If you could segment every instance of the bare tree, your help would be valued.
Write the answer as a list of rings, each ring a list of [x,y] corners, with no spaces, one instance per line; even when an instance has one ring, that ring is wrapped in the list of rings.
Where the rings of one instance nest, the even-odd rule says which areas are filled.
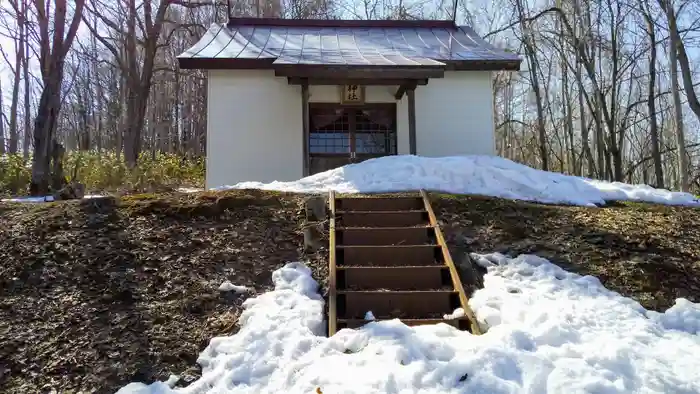
[[[402,0],[369,0],[353,4],[336,0],[232,0],[233,15],[294,18],[386,18],[401,19],[454,17],[480,28],[489,41],[523,55],[524,65],[522,72],[494,72],[494,113],[499,154],[534,167],[603,179],[650,183],[660,187],[687,184],[690,191],[700,190],[700,136],[692,132],[700,127],[696,92],[699,69],[693,67],[700,43],[700,7],[692,0],[676,0],[669,9],[669,0],[581,1],[557,1],[553,7],[535,11],[536,4],[528,0],[498,0],[491,2],[457,2],[458,15],[453,15],[456,3],[447,0],[419,3]],[[181,155],[184,159],[205,155],[206,129],[207,74],[197,70],[179,70],[176,57],[200,39],[210,23],[227,19],[225,2],[209,0],[89,0],[81,17],[88,34],[79,36],[59,64],[66,69],[66,81],[47,85],[52,57],[55,19],[45,15],[56,14],[57,1],[6,0],[0,7],[0,33],[11,42],[3,47],[8,78],[2,87],[5,94],[0,122],[4,150],[23,150],[27,158],[37,129],[31,124],[51,114],[53,121],[47,145],[33,147],[39,152],[52,151],[55,142],[63,144],[67,150],[98,151],[100,155],[112,154],[134,167],[142,151],[156,158],[160,152]],[[661,61],[658,48],[675,48],[676,61]],[[60,101],[44,94],[47,88],[58,93]],[[34,62],[41,64],[41,75],[32,75]],[[42,24],[49,27],[42,38]],[[54,112],[44,110],[50,102]],[[685,131],[680,142],[678,131]]]
[[[532,87],[534,93],[537,112],[537,120],[541,166],[543,170],[547,171],[549,169],[547,143],[545,127],[545,118],[540,87],[540,83],[538,74],[539,70],[539,63],[535,51],[535,40],[533,34],[532,20],[526,20],[522,0],[514,0],[520,21],[521,33],[526,55],[529,74]]]
[[[678,152],[678,157],[680,181],[680,189],[683,191],[689,191],[689,184],[688,163],[685,142],[685,136],[682,110],[682,106],[678,84],[678,58],[679,48],[682,44],[678,35],[678,31],[673,3],[670,1],[659,0],[661,5],[667,17],[670,32],[669,47],[669,62],[671,82],[670,82],[673,99],[674,117],[674,122],[676,129],[676,136]]]
[[[34,154],[32,158],[32,178],[30,186],[30,194],[35,195],[45,194],[49,189],[51,157],[56,157],[56,142],[54,135],[61,106],[61,90],[64,74],[64,62],[69,50],[76,35],[80,22],[84,5],[84,0],[76,0],[71,21],[66,32],[68,8],[66,0],[57,0],[52,4],[43,0],[35,0],[34,3],[37,19],[39,42],[39,54],[43,86],[34,123]],[[63,174],[54,174],[60,176]],[[52,11],[53,15],[49,16]]]
[[[648,0],[639,0],[640,9],[642,10],[642,15],[646,24],[646,30],[649,40],[649,65],[648,86],[647,101],[650,131],[649,129],[651,144],[651,153],[654,164],[654,170],[656,181],[656,186],[660,188],[664,187],[663,171],[660,152],[656,108],[656,99],[655,95],[656,83],[657,42],[656,33],[655,22],[649,8]]]

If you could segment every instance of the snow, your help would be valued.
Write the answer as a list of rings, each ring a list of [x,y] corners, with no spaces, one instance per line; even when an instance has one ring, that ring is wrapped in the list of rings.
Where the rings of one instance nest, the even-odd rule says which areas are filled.
[[[204,191],[204,189],[203,188],[187,187],[180,187],[176,189],[177,192],[184,193],[188,193],[186,194],[192,193],[196,193]]]
[[[27,203],[35,203],[52,202],[56,199],[51,195],[46,196],[32,197],[19,197],[3,199],[0,199],[0,202],[4,202]],[[91,199],[105,197],[107,197],[103,195],[85,195],[82,199]]]
[[[443,319],[448,320],[450,320],[460,318],[466,316],[465,312],[463,308],[457,308],[451,314],[447,314],[443,315]]]
[[[26,203],[34,203],[49,202],[53,202],[55,197],[51,196],[41,196],[39,197],[20,197],[12,198],[0,199],[0,202],[5,202]]]
[[[469,302],[481,324],[489,328],[485,335],[475,336],[444,324],[408,328],[398,320],[371,322],[357,330],[343,329],[330,338],[324,338],[323,303],[309,269],[301,263],[290,263],[272,274],[275,290],[247,300],[239,321],[240,331],[234,336],[213,338],[198,360],[203,368],[203,376],[185,388],[171,389],[172,380],[150,384],[132,383],[119,390],[117,394],[286,393],[294,394],[455,393],[700,393],[700,338],[697,334],[700,323],[700,306],[683,299],[664,313],[649,312],[634,301],[604,288],[596,278],[570,273],[544,259],[529,254],[511,258],[498,254],[477,256],[488,268],[483,289],[476,291]]]
[[[539,170],[502,158],[493,156],[461,156],[432,158],[409,155],[383,157],[341,167],[290,182],[246,182],[215,188],[217,190],[250,188],[305,193],[322,193],[332,190],[343,193],[360,193],[393,192],[422,189],[457,194],[481,195],[546,203],[580,205],[584,206],[601,205],[608,201],[633,201],[675,205],[700,205],[700,201],[693,194],[657,189],[644,185],[632,185],[616,182],[612,183]]]
[[[237,293],[244,293],[249,291],[249,288],[245,286],[232,284],[230,281],[224,281],[218,288],[219,291],[226,292],[233,291]]]
[[[366,193],[397,192],[423,189],[456,194],[480,195],[553,204],[565,204],[587,206],[603,205],[608,201],[632,201],[674,205],[700,206],[700,200],[692,194],[653,188],[647,185],[633,185],[616,182],[608,182],[538,170],[500,157],[492,156],[459,156],[432,158],[408,155],[382,157],[344,166],[294,181],[263,183],[253,181],[218,187],[212,190],[243,189],[257,189],[304,193],[325,193],[332,190],[343,193]],[[53,196],[41,197],[28,197],[0,200],[4,202],[38,202],[53,201]],[[204,189],[182,186],[178,191],[184,193],[197,193]],[[85,196],[91,198],[101,196]]]

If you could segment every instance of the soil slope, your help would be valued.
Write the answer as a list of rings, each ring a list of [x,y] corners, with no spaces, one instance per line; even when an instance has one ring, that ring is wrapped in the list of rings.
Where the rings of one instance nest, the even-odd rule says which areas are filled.
[[[185,383],[198,375],[196,359],[211,337],[236,332],[236,320],[243,301],[251,295],[272,289],[271,272],[288,261],[297,261],[302,255],[303,236],[299,229],[303,216],[303,197],[294,195],[245,191],[236,193],[162,196],[144,195],[128,197],[118,203],[114,199],[32,205],[0,204],[0,393],[72,392],[109,393],[131,381],[148,381],[167,378],[170,373],[183,373]],[[252,288],[248,294],[220,293],[217,287],[225,280]],[[316,271],[317,280],[326,274],[322,273]]]
[[[285,262],[309,257],[316,278],[324,286],[326,273],[324,249],[311,256],[304,256],[302,245],[303,196],[257,191],[219,193],[144,195],[113,199],[31,205],[0,204],[0,392],[24,393],[55,392],[111,393],[130,381],[150,381],[167,378],[171,373],[181,374],[184,385],[198,376],[197,356],[213,336],[233,333],[243,299],[271,288],[270,273]],[[700,302],[700,210],[625,203],[611,208],[589,208],[550,206],[478,197],[432,195],[434,208],[456,253],[500,251],[507,254],[536,253],[572,271],[597,276],[609,288],[639,300],[646,308],[664,310],[677,296]],[[221,293],[216,289],[225,280],[252,288],[248,294]]]
[[[434,196],[436,214],[443,223],[447,240],[459,253],[478,252],[488,253],[496,251],[513,256],[521,254],[535,254],[545,258],[572,272],[597,277],[607,288],[637,300],[647,309],[662,311],[673,305],[676,298],[683,297],[695,302],[700,302],[700,209],[631,203],[619,203],[600,208],[543,205],[491,198],[443,195],[440,199]]]

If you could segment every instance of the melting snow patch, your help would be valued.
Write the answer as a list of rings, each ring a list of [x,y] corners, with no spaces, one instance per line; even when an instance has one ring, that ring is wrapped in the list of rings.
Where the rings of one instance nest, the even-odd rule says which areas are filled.
[[[368,311],[365,315],[364,320],[372,321],[376,320],[375,317],[371,311]]]
[[[700,338],[697,334],[700,313],[697,305],[681,299],[665,313],[648,312],[636,302],[604,288],[597,279],[567,272],[539,257],[524,255],[512,259],[495,254],[480,256],[490,263],[485,279],[485,288],[475,292],[469,303],[479,319],[491,326],[483,336],[473,336],[445,324],[409,328],[397,320],[371,322],[358,330],[343,329],[330,338],[322,337],[325,327],[323,302],[307,267],[299,263],[289,264],[273,273],[275,290],[247,300],[240,318],[240,331],[234,336],[213,338],[198,360],[204,369],[202,377],[185,388],[171,389],[167,383],[159,382],[148,385],[133,383],[121,389],[118,394],[226,393],[309,394],[319,389],[325,394],[416,393],[562,393],[700,393]]]
[[[54,202],[55,198],[51,195],[47,196],[33,197],[18,197],[12,198],[0,199],[0,202],[5,202],[26,203],[33,203]],[[85,195],[82,199],[94,199],[106,197],[107,196],[101,195]]]
[[[187,187],[180,187],[175,190],[182,193],[195,193],[204,191],[205,190],[201,188]]]
[[[448,320],[457,319],[465,316],[465,312],[463,308],[457,308],[451,314],[447,314],[443,315],[443,319]]]
[[[233,291],[237,293],[244,293],[249,291],[250,290],[248,287],[239,285],[235,285],[233,284],[229,281],[224,281],[218,288],[219,291],[226,292]]]
[[[320,193],[332,190],[344,193],[361,193],[406,191],[422,189],[459,194],[473,194],[546,203],[590,206],[603,204],[607,201],[624,200],[676,205],[700,205],[700,201],[691,194],[658,189],[645,185],[631,185],[616,182],[612,183],[539,170],[502,158],[493,156],[463,156],[432,158],[407,155],[377,158],[319,173],[296,181],[264,183],[256,182],[244,182],[215,189],[248,188],[307,193]]]
[[[6,202],[27,203],[34,203],[51,202],[55,201],[53,196],[41,196],[39,197],[20,197],[1,199],[0,202]]]

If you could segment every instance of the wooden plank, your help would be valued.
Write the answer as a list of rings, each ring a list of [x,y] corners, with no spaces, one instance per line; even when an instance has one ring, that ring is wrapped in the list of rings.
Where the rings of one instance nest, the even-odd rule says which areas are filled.
[[[356,120],[357,114],[359,110],[352,108],[346,110],[348,114],[349,146],[350,159],[350,163],[355,163],[356,149]]]
[[[409,138],[409,150],[410,154],[415,155],[417,151],[416,146],[416,131],[415,98],[415,88],[407,90],[408,104],[408,116]]]
[[[336,333],[337,327],[337,312],[336,303],[337,299],[336,288],[337,284],[336,279],[336,260],[335,217],[336,213],[335,204],[335,193],[331,190],[329,193],[329,209],[330,213],[329,226],[329,267],[328,290],[328,336],[331,337]]]
[[[448,320],[442,319],[436,319],[398,319],[404,324],[410,327],[425,325],[432,325],[442,323],[456,327],[459,325],[460,321],[463,321],[467,319],[461,318]],[[377,319],[373,320],[355,319],[339,319],[339,326],[350,328],[359,328],[369,323],[386,321],[394,319]]]
[[[371,78],[360,79],[326,78],[327,79],[319,78],[310,78],[288,77],[288,84],[293,85],[302,85],[304,81],[307,81],[308,85],[313,86],[332,86],[349,85],[353,84],[357,85],[374,86],[400,86],[408,81],[404,79],[369,79]],[[428,79],[424,78],[420,79],[408,80],[417,85],[428,85]]]
[[[434,228],[437,242],[441,249],[444,257],[445,263],[448,267],[450,271],[454,288],[458,293],[461,305],[465,312],[466,317],[469,319],[472,334],[478,335],[483,334],[478,324],[474,313],[469,306],[467,297],[462,284],[459,274],[451,256],[440,227],[439,226],[430,202],[429,197],[426,191],[421,188],[420,192],[424,202],[426,211],[428,212],[430,223]]]
[[[310,130],[309,107],[309,86],[308,81],[305,80],[301,87],[302,103],[303,137],[303,177],[310,175],[310,161],[309,152]]]
[[[401,84],[395,94],[395,99],[397,100],[401,100],[406,92],[409,90],[415,89],[418,85],[415,80],[408,80]]]
[[[383,67],[376,66],[372,67],[354,66],[329,66],[325,65],[321,67],[308,66],[302,67],[295,65],[275,66],[275,76],[280,77],[314,78],[323,79],[334,79],[341,78],[349,80],[378,79],[419,79],[440,78],[444,78],[444,67],[440,66],[400,67],[393,66]]]

